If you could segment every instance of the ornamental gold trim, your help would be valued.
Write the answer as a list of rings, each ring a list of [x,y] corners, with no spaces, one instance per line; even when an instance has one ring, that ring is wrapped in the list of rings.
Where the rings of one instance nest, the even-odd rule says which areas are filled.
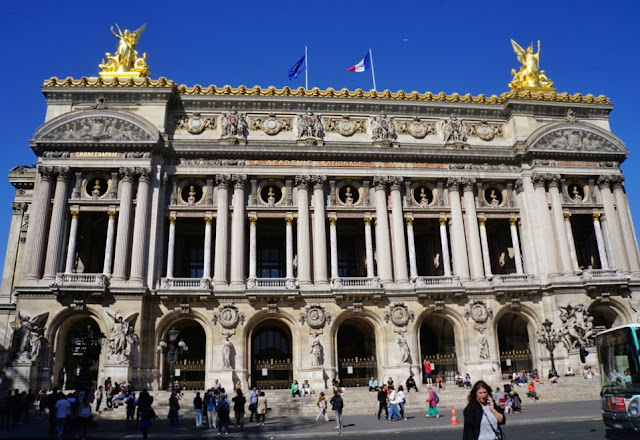
[[[147,78],[131,78],[127,79],[115,78],[109,79],[84,77],[80,79],[53,77],[43,82],[43,87],[174,87],[177,93],[186,95],[247,96],[273,96],[323,98],[380,99],[408,101],[437,102],[471,103],[478,104],[502,104],[512,99],[580,103],[611,104],[610,99],[603,95],[595,96],[591,94],[583,95],[579,93],[574,94],[525,90],[505,92],[499,96],[495,95],[487,96],[483,94],[475,96],[468,94],[462,95],[455,93],[448,95],[443,92],[435,94],[430,92],[420,93],[416,91],[408,93],[402,90],[397,92],[372,90],[368,92],[358,89],[351,91],[346,89],[336,90],[330,88],[322,91],[317,88],[308,90],[303,88],[293,89],[286,87],[278,89],[272,86],[267,88],[240,86],[236,88],[229,86],[219,87],[212,85],[205,88],[199,85],[188,87],[184,85],[177,86],[175,82],[162,77],[157,80],[151,80]]]

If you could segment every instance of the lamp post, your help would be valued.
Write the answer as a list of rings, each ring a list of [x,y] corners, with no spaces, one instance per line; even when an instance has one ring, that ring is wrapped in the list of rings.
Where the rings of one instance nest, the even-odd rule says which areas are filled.
[[[546,347],[550,354],[552,369],[553,374],[557,376],[557,371],[555,365],[554,355],[554,351],[559,342],[562,340],[563,332],[562,330],[558,331],[552,329],[552,323],[547,319],[542,323],[543,329],[536,333],[536,338],[538,342]]]
[[[160,353],[165,353],[165,359],[169,367],[170,373],[170,390],[173,391],[173,387],[175,375],[175,365],[184,355],[189,350],[187,345],[181,338],[177,343],[179,332],[173,327],[168,333],[168,343],[162,339],[157,347],[157,351]]]
[[[88,325],[85,331],[76,332],[71,339],[72,349],[72,355],[77,357],[78,361],[77,368],[75,372],[77,378],[75,385],[77,389],[83,389],[88,386],[91,386],[91,379],[90,370],[94,363],[98,361],[105,336],[101,331],[94,331],[92,327]]]

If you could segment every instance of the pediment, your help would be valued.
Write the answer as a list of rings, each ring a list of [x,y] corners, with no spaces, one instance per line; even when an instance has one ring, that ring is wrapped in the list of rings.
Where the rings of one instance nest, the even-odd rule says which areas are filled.
[[[618,155],[622,154],[626,156],[627,151],[623,141],[611,133],[589,124],[573,122],[574,123],[563,123],[553,124],[543,127],[532,134],[526,144],[526,152],[541,152],[561,154],[565,152],[574,154],[579,153],[599,155],[605,155],[609,154]]]
[[[37,144],[128,144],[132,143],[155,144],[160,140],[160,134],[157,128],[142,118],[129,112],[101,109],[99,110],[82,110],[66,114],[47,122],[36,131],[33,141]]]

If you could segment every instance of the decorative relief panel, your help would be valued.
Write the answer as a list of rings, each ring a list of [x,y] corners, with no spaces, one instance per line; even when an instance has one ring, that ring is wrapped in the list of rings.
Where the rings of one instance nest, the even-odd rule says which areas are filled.
[[[228,113],[224,113],[221,120],[221,135],[223,139],[236,140],[245,139],[247,126],[245,115],[240,113],[239,113],[234,109]]]
[[[538,149],[590,151],[624,152],[624,150],[598,134],[587,131],[574,128],[567,128],[554,131],[544,136],[536,142],[532,148]]]
[[[297,116],[296,120],[297,136],[298,139],[305,139],[309,138],[316,139],[321,139],[324,135],[324,129],[320,115],[315,115],[312,111],[308,110],[302,115]]]
[[[450,143],[465,143],[467,139],[464,126],[461,122],[455,115],[451,115],[448,119],[442,121],[441,126],[443,140],[445,144]]]
[[[371,135],[372,141],[391,141],[395,140],[397,136],[396,131],[396,127],[393,119],[385,114],[381,114],[380,116],[374,116],[370,118]]]
[[[366,132],[365,121],[351,118],[347,115],[340,118],[331,118],[327,119],[326,127],[326,131],[331,132],[336,132],[344,136],[351,136],[356,133],[362,133]]]
[[[272,113],[265,117],[251,117],[249,121],[250,125],[250,130],[255,131],[262,131],[266,134],[271,135],[275,135],[283,131],[292,131],[292,118],[280,118]]]
[[[202,117],[201,114],[196,112],[191,115],[187,115],[175,116],[175,131],[185,130],[192,134],[202,134],[206,129],[212,130],[216,128],[217,122],[217,118],[213,117]]]
[[[234,329],[240,324],[244,324],[245,314],[239,311],[237,306],[232,303],[223,304],[219,307],[218,312],[214,312],[212,318],[214,325],[220,324],[223,328],[229,330]]]
[[[466,122],[463,124],[466,132],[468,136],[472,136],[477,137],[485,141],[490,141],[497,137],[498,138],[504,137],[502,124],[492,123],[488,123],[485,121],[480,122]]]
[[[108,116],[93,116],[78,119],[71,121],[60,126],[45,134],[41,139],[48,140],[93,141],[148,141],[153,140],[149,134],[136,125],[126,120]]]
[[[412,121],[399,121],[397,131],[401,134],[408,134],[417,139],[422,139],[429,135],[437,133],[436,122],[432,121],[423,121],[417,117]]]
[[[387,323],[391,320],[394,325],[400,327],[404,327],[411,321],[412,323],[415,319],[415,313],[409,309],[406,303],[402,302],[393,302],[388,308],[385,312],[383,318]]]
[[[326,312],[324,307],[319,304],[310,304],[305,307],[305,312],[301,313],[300,316],[299,321],[301,325],[305,325],[305,321],[312,329],[322,329],[326,325],[330,325],[332,317],[331,314]]]

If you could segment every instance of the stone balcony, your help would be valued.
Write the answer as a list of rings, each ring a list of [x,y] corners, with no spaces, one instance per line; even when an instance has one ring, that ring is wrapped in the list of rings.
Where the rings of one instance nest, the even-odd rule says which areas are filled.
[[[505,274],[503,275],[494,275],[491,280],[491,285],[495,287],[496,286],[515,286],[530,285],[535,283],[535,277],[531,274]]]
[[[248,290],[273,290],[277,289],[290,290],[294,290],[298,289],[298,281],[294,278],[249,278],[246,284]]]
[[[375,277],[339,277],[331,279],[330,283],[332,290],[349,290],[376,289],[381,289],[382,285],[379,278]]]
[[[628,286],[630,279],[629,275],[618,269],[586,269],[580,274],[580,278],[586,286],[588,290],[594,291],[600,291],[603,287],[610,290],[623,288]]]
[[[101,273],[57,273],[55,279],[50,285],[51,291],[62,292],[68,291],[73,292],[79,292],[104,293],[108,288],[109,284],[109,280],[107,276]]]
[[[161,278],[160,287],[157,292],[164,295],[170,295],[174,294],[178,295],[193,294],[195,295],[210,294],[213,289],[210,279],[206,278]]]

